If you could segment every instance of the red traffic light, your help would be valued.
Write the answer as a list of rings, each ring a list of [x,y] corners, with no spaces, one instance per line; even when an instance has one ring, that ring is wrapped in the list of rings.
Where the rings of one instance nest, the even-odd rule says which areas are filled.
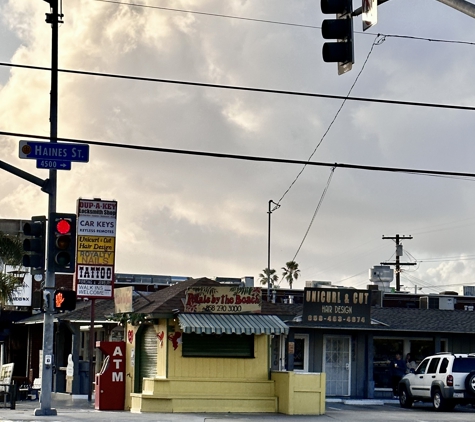
[[[62,219],[56,222],[56,230],[61,234],[65,234],[69,233],[71,229],[71,225],[69,221],[64,219]]]
[[[76,237],[76,222],[77,218],[75,214],[59,213],[50,213],[49,220],[48,245],[48,270],[61,273],[74,273],[75,269]]]

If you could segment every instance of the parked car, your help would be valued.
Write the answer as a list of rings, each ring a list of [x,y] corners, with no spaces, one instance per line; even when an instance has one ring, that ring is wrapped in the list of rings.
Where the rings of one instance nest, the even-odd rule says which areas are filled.
[[[440,353],[427,357],[418,365],[416,369],[405,375],[398,384],[398,389],[400,406],[404,408],[410,408],[415,401],[432,402],[434,409],[438,411],[451,410],[458,404],[470,404],[475,405],[475,353],[465,354]]]

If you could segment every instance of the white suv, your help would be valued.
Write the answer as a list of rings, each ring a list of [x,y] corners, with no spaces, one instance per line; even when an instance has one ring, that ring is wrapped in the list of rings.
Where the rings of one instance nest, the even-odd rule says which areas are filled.
[[[475,353],[466,354],[439,353],[428,357],[419,364],[415,371],[404,376],[399,383],[398,388],[400,405],[404,408],[410,408],[415,401],[423,401],[432,402],[435,409],[440,411],[453,409],[456,404],[475,404]]]

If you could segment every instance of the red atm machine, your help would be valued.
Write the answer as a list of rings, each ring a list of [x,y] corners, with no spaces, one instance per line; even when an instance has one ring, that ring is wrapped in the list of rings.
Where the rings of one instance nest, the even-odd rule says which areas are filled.
[[[96,346],[106,355],[101,371],[95,377],[95,409],[100,410],[124,410],[125,400],[125,372],[126,368],[125,361],[125,342],[115,342],[97,341]]]

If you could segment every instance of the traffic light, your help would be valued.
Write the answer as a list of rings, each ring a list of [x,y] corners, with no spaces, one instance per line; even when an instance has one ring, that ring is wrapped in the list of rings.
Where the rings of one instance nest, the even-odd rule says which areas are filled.
[[[74,310],[76,307],[76,300],[77,296],[75,291],[71,290],[67,290],[59,289],[54,292],[54,310],[59,312],[69,310]]]
[[[61,273],[75,273],[76,233],[76,215],[63,213],[51,213],[49,221],[48,252],[48,270]]]
[[[321,0],[321,9],[323,14],[336,14],[336,19],[327,19],[322,22],[322,35],[324,39],[337,39],[337,42],[325,42],[322,49],[322,54],[324,62],[338,62],[338,74],[340,75],[350,70],[354,61],[353,23],[352,20],[352,0]]]
[[[32,218],[32,220],[27,222],[23,225],[23,233],[25,237],[23,244],[23,249],[25,253],[22,259],[22,263],[24,267],[30,267],[31,274],[43,274],[45,267],[45,260],[46,216],[37,216]]]

